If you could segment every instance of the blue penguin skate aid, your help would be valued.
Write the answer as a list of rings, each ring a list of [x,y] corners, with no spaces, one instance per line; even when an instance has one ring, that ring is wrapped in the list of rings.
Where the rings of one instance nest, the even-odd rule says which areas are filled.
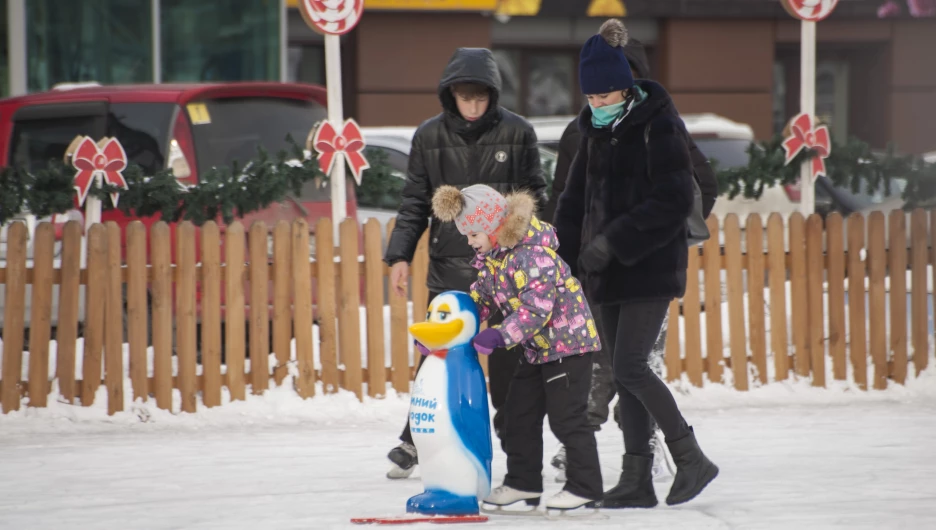
[[[491,486],[492,443],[486,383],[472,340],[477,335],[480,323],[477,307],[469,295],[458,291],[446,291],[430,302],[426,321],[410,326],[411,335],[430,351],[415,379],[410,403],[410,426],[419,457],[420,470],[425,490],[407,501],[407,512],[431,515],[473,515],[479,513],[479,501],[489,494]]]
[[[472,340],[478,333],[479,317],[476,305],[467,293],[449,290],[437,296],[429,305],[426,321],[410,326],[410,333],[431,352],[424,361],[414,381],[410,407],[410,428],[418,454],[420,471],[425,491],[410,498],[407,503],[407,514],[398,516],[353,518],[351,522],[357,524],[402,524],[428,522],[435,524],[485,522],[489,518],[479,514],[479,501],[489,494],[491,487],[492,444],[486,382]]]

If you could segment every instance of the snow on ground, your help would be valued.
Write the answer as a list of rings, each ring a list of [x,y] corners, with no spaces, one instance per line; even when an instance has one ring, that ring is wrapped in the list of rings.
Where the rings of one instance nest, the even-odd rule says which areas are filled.
[[[406,398],[389,391],[386,399],[358,401],[347,392],[300,401],[288,381],[265,395],[190,415],[156,410],[154,403],[128,403],[127,411],[108,418],[103,387],[93,407],[84,408],[53,401],[47,409],[27,409],[0,417],[0,515],[0,528],[203,529],[263,528],[292,529],[350,528],[350,517],[402,514],[407,497],[422,491],[417,472],[410,480],[393,482],[383,478],[388,465],[385,454],[395,444],[408,406]],[[563,523],[531,518],[493,517],[484,527],[629,528],[936,528],[936,455],[931,451],[936,432],[936,369],[930,369],[903,386],[893,385],[888,390],[863,392],[843,382],[826,389],[811,388],[807,381],[776,383],[741,393],[713,383],[700,390],[678,382],[672,388],[707,453],[721,467],[721,475],[698,499],[684,506],[632,511],[606,511],[609,519]],[[612,487],[620,470],[621,435],[608,424],[597,434],[606,489]],[[506,470],[503,453],[495,448],[494,477],[497,486]],[[547,462],[546,495],[559,491]],[[550,459],[558,444],[548,432],[544,459]],[[655,483],[661,502],[669,488],[669,481]]]

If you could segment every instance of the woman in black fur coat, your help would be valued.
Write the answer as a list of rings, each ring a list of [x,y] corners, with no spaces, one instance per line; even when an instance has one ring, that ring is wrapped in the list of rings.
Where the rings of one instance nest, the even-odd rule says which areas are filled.
[[[650,415],[664,434],[678,471],[666,501],[670,506],[692,500],[718,474],[718,468],[701,452],[693,431],[682,416],[669,389],[648,367],[648,358],[672,299],[684,296],[688,250],[686,221],[693,208],[693,172],[686,131],[670,97],[660,84],[645,79],[635,82],[621,46],[626,43],[626,29],[618,20],[609,20],[582,48],[580,63],[580,83],[589,103],[578,119],[582,137],[553,220],[561,243],[559,253],[566,262],[575,266],[591,302],[599,306],[604,324],[604,335],[613,352],[613,367],[618,390],[625,447],[620,482],[604,496],[604,508],[652,507],[657,504],[651,473],[652,463]]]

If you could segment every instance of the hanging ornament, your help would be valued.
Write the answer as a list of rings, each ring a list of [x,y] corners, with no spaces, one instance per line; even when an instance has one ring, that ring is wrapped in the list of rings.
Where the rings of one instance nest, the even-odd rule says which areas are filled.
[[[790,123],[790,136],[786,138],[782,145],[785,152],[785,165],[789,164],[804,148],[815,152],[816,156],[811,159],[810,175],[814,182],[820,175],[826,175],[826,169],[824,159],[829,157],[831,150],[831,143],[828,129],[825,125],[814,128],[812,118],[806,114],[799,114]]]

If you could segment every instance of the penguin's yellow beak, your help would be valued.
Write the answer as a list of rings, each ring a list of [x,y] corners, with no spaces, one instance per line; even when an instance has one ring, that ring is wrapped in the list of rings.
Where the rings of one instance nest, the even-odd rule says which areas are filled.
[[[433,350],[443,348],[462,332],[464,325],[463,320],[457,319],[446,323],[432,322],[432,321],[417,323],[410,326],[409,331],[420,343]]]

